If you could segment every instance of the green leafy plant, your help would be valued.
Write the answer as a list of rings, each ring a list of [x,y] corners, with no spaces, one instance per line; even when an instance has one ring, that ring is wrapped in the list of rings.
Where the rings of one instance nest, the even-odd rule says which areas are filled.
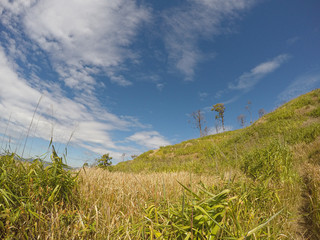
[[[254,179],[261,179],[263,180],[271,177],[276,180],[283,178],[289,175],[289,173],[292,167],[292,155],[290,149],[286,145],[281,143],[278,141],[272,141],[267,147],[255,149],[244,156],[244,162],[241,168],[246,174]]]
[[[57,154],[53,146],[51,158],[52,163],[45,163],[40,159],[34,159],[31,163],[20,161],[20,157],[14,154],[7,154],[0,157],[0,238],[20,238],[24,236],[32,237],[37,229],[42,228],[46,228],[48,219],[45,217],[54,209],[69,204],[77,204],[79,195],[76,190],[78,186],[77,178],[79,174],[69,171],[68,167]]]
[[[232,202],[238,197],[230,197],[230,190],[226,189],[217,194],[212,193],[212,191],[202,184],[197,194],[183,184],[179,182],[184,190],[181,203],[171,204],[165,200],[161,207],[157,207],[153,204],[146,208],[145,213],[145,219],[141,222],[133,226],[130,233],[131,236],[139,237],[141,239],[229,239],[246,239],[252,235],[257,234],[274,218],[282,211],[277,213],[258,226],[248,231],[242,229],[235,231],[235,227],[240,225],[237,218],[232,218],[234,209]],[[124,230],[123,228],[120,232]]]

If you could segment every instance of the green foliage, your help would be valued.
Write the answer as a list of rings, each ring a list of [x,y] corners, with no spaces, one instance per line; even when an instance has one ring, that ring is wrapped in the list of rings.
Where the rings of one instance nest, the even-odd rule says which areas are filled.
[[[309,143],[313,142],[320,134],[320,124],[316,122],[306,126],[301,127],[292,132],[287,138],[287,142],[291,144],[294,144],[302,142]]]
[[[237,198],[228,202],[221,225],[231,233],[219,237],[215,236],[211,239],[237,239],[266,222],[283,209],[283,213],[274,220],[265,228],[261,228],[246,239],[280,239],[284,238],[295,239],[296,229],[292,224],[303,215],[307,215],[306,226],[311,226],[310,231],[314,235],[308,239],[316,239],[319,223],[319,196],[320,176],[316,177],[318,173],[308,176],[314,180],[308,183],[301,174],[304,164],[314,164],[310,168],[317,172],[319,167],[319,152],[320,124],[318,110],[320,106],[320,88],[285,104],[273,112],[267,114],[248,127],[234,131],[226,132],[184,142],[142,154],[133,161],[114,166],[116,171],[153,172],[170,172],[183,171],[220,176],[221,179],[226,179],[226,185],[221,186],[213,191],[221,191],[228,188]],[[190,237],[190,217],[189,222],[180,214],[181,222],[174,222],[174,212],[180,213],[183,204],[186,208],[187,202],[196,204],[196,200],[191,198],[187,201],[186,195],[184,204],[164,202],[160,205],[154,204],[146,214],[146,221],[132,234],[143,239],[153,238],[167,239],[169,230],[175,229],[171,223],[174,223],[189,232],[175,232],[178,239]],[[301,208],[301,202],[307,201],[306,208]],[[301,200],[302,194],[307,196],[305,200]],[[209,239],[208,235],[204,235],[203,239]],[[205,233],[209,234],[211,230],[207,229]],[[222,233],[221,227],[218,234]]]
[[[111,165],[112,165],[112,161],[111,163],[112,157],[109,156],[109,153],[106,154],[104,154],[101,158],[97,159],[96,159],[98,167],[105,168]]]
[[[215,175],[214,186],[207,187],[200,183],[198,187],[187,184],[182,186],[181,201],[167,197],[165,188],[159,191],[142,186],[143,190],[128,194],[121,189],[110,196],[119,208],[110,206],[108,201],[104,206],[105,196],[100,201],[101,195],[97,194],[93,202],[86,202],[86,196],[81,191],[92,193],[103,192],[105,187],[93,189],[93,182],[88,182],[89,177],[79,183],[83,186],[79,192],[78,174],[74,171],[70,171],[68,167],[53,149],[51,157],[52,163],[46,164],[39,158],[30,163],[24,163],[18,160],[18,156],[11,154],[0,156],[0,239],[7,239],[192,239],[296,239],[296,228],[292,228],[292,223],[299,224],[301,219],[308,228],[308,239],[318,239],[320,226],[319,198],[320,194],[319,153],[320,124],[319,119],[320,90],[319,89],[287,103],[275,111],[264,116],[251,126],[246,128],[191,140],[178,144],[147,152],[130,161],[111,166],[111,158],[108,153],[101,157],[100,166],[115,171],[142,172],[173,172],[184,171],[197,173],[197,178],[202,179],[208,175]],[[135,216],[123,210],[124,205],[129,205]],[[145,206],[145,218],[135,212]],[[107,173],[99,169],[94,169],[102,173]],[[136,202],[132,198],[136,193]],[[121,213],[116,216],[113,212]],[[125,220],[117,221],[123,217]],[[83,170],[88,172],[92,169]]]
[[[225,130],[224,125],[224,117],[225,107],[223,103],[218,103],[214,105],[213,106],[211,110],[211,111],[215,111],[219,114],[214,118],[219,119],[220,119],[222,124],[223,130]]]
[[[309,116],[314,117],[315,118],[320,117],[320,106],[318,107],[311,112],[310,111]]]
[[[172,204],[164,199],[163,203],[158,208],[153,204],[149,206],[145,209],[145,219],[132,226],[129,234],[140,239],[212,239],[248,239],[251,235],[260,236],[264,236],[264,229],[271,220],[277,216],[280,212],[275,214],[269,218],[264,218],[263,222],[251,229],[242,228],[238,214],[239,206],[243,200],[237,201],[239,198],[230,196],[230,189],[223,190],[216,195],[213,188],[209,188],[201,183],[197,193],[184,185],[179,183],[184,189],[181,202]],[[120,237],[128,233],[124,229],[120,229]]]
[[[293,109],[283,108],[282,108],[277,111],[276,111],[270,115],[269,114],[268,120],[271,121],[276,121],[288,119],[292,119],[295,115],[295,113]]]
[[[318,181],[314,178],[316,174],[315,174],[311,170],[312,174],[313,175],[305,176],[304,175],[305,191],[306,193],[304,197],[305,199],[303,207],[304,211],[307,213],[303,216],[306,223],[309,226],[307,236],[308,234],[309,239],[319,239],[320,237],[320,201],[319,203],[320,195],[320,182]]]
[[[53,147],[51,158],[52,163],[44,164],[39,158],[30,163],[25,163],[19,160],[18,156],[14,154],[5,155],[0,157],[0,238],[11,238],[16,239],[22,236],[32,236],[37,231],[37,227],[44,226],[50,228],[46,224],[47,219],[46,217],[51,211],[51,209],[57,206],[62,206],[66,204],[77,204],[78,198],[78,192],[76,191],[78,186],[77,178],[77,174],[67,170],[69,167],[62,162],[62,158],[58,157]]]
[[[257,148],[243,156],[244,162],[241,168],[246,174],[254,179],[259,179],[264,180],[268,178],[272,178],[275,180],[279,180],[289,176],[290,171],[292,167],[292,155],[290,149],[285,145],[278,142],[280,141],[272,141],[267,147],[263,148]]]

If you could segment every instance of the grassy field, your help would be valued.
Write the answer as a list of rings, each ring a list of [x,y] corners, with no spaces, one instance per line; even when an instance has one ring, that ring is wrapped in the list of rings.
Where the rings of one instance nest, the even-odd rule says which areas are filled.
[[[0,238],[7,239],[311,239],[320,239],[320,90],[318,89],[289,102],[273,112],[266,115],[247,128],[191,140],[144,153],[135,159],[106,169],[96,168],[83,168],[79,171],[67,170],[62,159],[53,152],[51,165],[45,166],[39,159],[30,164],[19,161],[17,156],[9,154],[0,157]]]

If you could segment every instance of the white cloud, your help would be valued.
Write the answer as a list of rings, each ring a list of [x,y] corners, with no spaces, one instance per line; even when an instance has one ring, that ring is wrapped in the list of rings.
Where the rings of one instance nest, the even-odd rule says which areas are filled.
[[[96,83],[92,76],[98,70],[107,74],[111,81],[123,86],[132,84],[121,75],[117,73],[117,68],[127,60],[134,60],[138,56],[128,48],[132,42],[138,31],[141,24],[149,19],[150,14],[148,9],[138,5],[135,1],[124,0],[112,1],[91,0],[85,1],[69,0],[71,1],[58,0],[26,1],[21,0],[19,1],[3,1],[0,7],[1,19],[2,23],[11,29],[15,29],[15,26],[23,25],[23,30],[29,37],[33,41],[50,56],[53,66],[67,86],[73,88],[75,87],[80,90],[89,90],[94,87]]]
[[[165,146],[170,144],[170,142],[164,139],[164,137],[160,135],[157,131],[141,131],[143,132],[138,132],[127,138],[127,140],[132,141],[142,146],[153,149],[158,148],[161,146]]]
[[[32,136],[49,141],[52,136],[55,142],[66,143],[73,133],[72,143],[79,146],[100,154],[107,152],[137,152],[138,150],[128,146],[117,145],[112,138],[112,131],[130,132],[133,128],[148,128],[151,126],[146,126],[140,123],[136,118],[128,116],[117,116],[104,110],[95,98],[89,99],[85,99],[81,97],[73,99],[64,96],[62,91],[58,85],[42,82],[36,82],[37,88],[33,88],[26,80],[18,76],[13,65],[7,57],[2,47],[0,45],[0,80],[1,84],[0,93],[0,114],[1,118],[0,125],[0,134],[5,134],[20,143],[27,133],[27,129],[30,123],[37,104],[41,95],[43,96],[36,114],[34,120],[30,133]],[[153,144],[161,140],[162,136],[156,134],[150,139]],[[10,125],[7,132],[4,133],[7,125],[10,117]]]
[[[0,49],[0,114],[2,118],[0,122],[0,133],[4,134],[8,119],[11,112],[10,127],[6,135],[18,140],[24,138],[39,98],[43,96],[31,129],[32,137],[49,140],[53,133],[54,142],[66,143],[73,133],[72,144],[100,154],[108,152],[118,156],[120,152],[139,152],[139,150],[126,145],[121,145],[121,141],[115,142],[112,136],[115,131],[120,131],[128,136],[134,134],[133,130],[150,129],[151,125],[141,124],[137,118],[130,116],[118,116],[103,109],[96,93],[96,89],[106,85],[98,80],[95,76],[107,76],[111,82],[116,83],[121,86],[128,86],[133,83],[121,75],[121,71],[126,69],[126,64],[131,61],[135,64],[139,61],[139,55],[131,50],[131,45],[143,23],[149,21],[150,15],[150,10],[134,1],[128,0],[111,1],[93,0],[82,1],[18,0],[14,1],[6,0],[0,0],[0,20],[6,31],[1,33],[4,40]],[[68,96],[60,82],[50,82],[40,77],[40,72],[53,69],[68,88]],[[153,144],[161,140],[162,136],[158,134],[151,137]],[[37,67],[33,62],[42,64]],[[24,67],[18,65],[22,62]]]
[[[215,36],[227,31],[225,26],[228,21],[239,17],[239,13],[252,7],[255,1],[251,0],[216,0],[212,1],[206,0],[198,0],[192,1],[190,0],[185,3],[184,7],[180,7],[169,11],[164,14],[165,27],[164,34],[166,46],[170,59],[178,70],[185,76],[185,80],[193,80],[195,69],[199,61],[203,59],[204,55],[200,50],[198,46],[198,42],[200,38],[211,39]]]
[[[244,90],[248,91],[258,83],[260,79],[273,72],[289,59],[289,56],[286,54],[282,54],[269,61],[264,62],[258,65],[252,69],[250,71],[243,74],[239,77],[235,83],[230,83],[229,85],[229,89],[236,90]]]
[[[288,101],[300,95],[308,92],[317,88],[320,88],[320,72],[318,71],[313,71],[313,72],[302,75],[298,77],[283,91],[278,95],[278,104],[280,104]]]
[[[206,92],[199,92],[199,96],[201,101],[205,100],[208,96],[208,93]]]

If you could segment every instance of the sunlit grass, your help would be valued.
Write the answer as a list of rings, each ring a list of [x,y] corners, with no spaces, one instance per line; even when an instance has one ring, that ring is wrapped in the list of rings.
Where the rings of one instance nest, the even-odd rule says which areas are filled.
[[[91,168],[85,167],[79,170],[70,170],[52,148],[51,162],[48,166],[40,158],[28,163],[24,162],[15,154],[0,155],[0,239],[7,239],[318,239],[320,230],[320,174],[320,122],[318,112],[320,101],[320,90],[316,90],[308,94],[286,104],[276,111],[267,115],[247,128],[192,140],[172,146],[163,147],[143,154],[132,161],[114,166],[102,168]]]

